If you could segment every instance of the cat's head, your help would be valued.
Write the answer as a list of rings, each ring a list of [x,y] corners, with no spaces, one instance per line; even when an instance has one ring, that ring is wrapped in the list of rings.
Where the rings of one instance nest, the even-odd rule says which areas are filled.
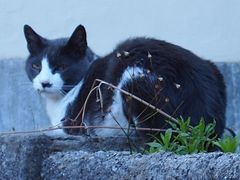
[[[73,88],[74,85],[81,81],[88,69],[90,65],[96,56],[90,49],[87,45],[86,34],[85,28],[81,25],[76,28],[70,38],[65,38],[49,40],[38,35],[30,26],[26,25],[24,27],[24,32],[27,43],[27,46],[30,54],[26,62],[25,69],[29,78],[33,83],[33,87],[42,95],[48,98],[60,98],[64,94]]]

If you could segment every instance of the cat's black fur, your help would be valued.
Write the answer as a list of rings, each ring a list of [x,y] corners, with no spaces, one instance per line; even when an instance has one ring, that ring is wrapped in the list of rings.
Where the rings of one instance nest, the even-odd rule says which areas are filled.
[[[203,116],[207,123],[216,120],[216,132],[221,136],[225,126],[225,117],[226,99],[225,86],[223,77],[216,66],[211,62],[198,57],[191,52],[178,46],[162,41],[146,38],[134,38],[126,41],[119,45],[113,52],[106,56],[95,61],[90,67],[84,79],[84,83],[82,89],[72,105],[70,105],[65,119],[74,119],[82,107],[95,79],[100,79],[117,86],[120,80],[121,75],[127,67],[143,67],[145,71],[143,77],[134,78],[126,82],[121,88],[139,97],[176,118],[182,117],[185,119],[191,117],[191,124],[196,125]],[[103,84],[102,88],[103,98],[103,115],[100,111],[100,105],[96,102],[96,98],[95,94],[89,99],[85,114],[89,114],[87,125],[93,125],[100,124],[101,120],[100,116],[107,114],[112,102],[113,91]],[[144,112],[139,118],[138,122],[144,121],[144,119],[155,112],[149,107],[144,111],[145,105],[133,99],[127,100],[126,96],[122,93],[124,112],[130,123],[134,124],[133,118]],[[138,125],[138,127],[144,127],[159,128],[166,127],[165,117],[157,113],[145,122]],[[64,121],[64,125],[81,125],[81,115],[75,123],[70,120]],[[69,129],[65,132],[76,134],[80,133],[78,129]],[[159,77],[163,77],[163,81],[159,81]],[[128,55],[124,55],[127,51]],[[151,59],[148,56],[150,53]]]
[[[69,39],[47,40],[36,34],[28,25],[24,29],[30,53],[26,66],[26,70],[31,81],[38,73],[32,71],[31,64],[36,61],[40,61],[46,55],[49,59],[53,73],[59,64],[67,64],[68,68],[61,75],[66,84],[70,84],[75,85],[83,79],[82,86],[77,96],[73,102],[69,104],[65,116],[62,120],[64,126],[78,125],[82,125],[82,114],[78,113],[83,107],[85,100],[94,84],[96,87],[95,79],[100,79],[117,86],[121,80],[121,76],[128,67],[143,68],[143,75],[134,77],[124,82],[121,88],[139,97],[176,118],[182,117],[185,119],[191,117],[191,124],[196,125],[202,116],[208,124],[214,120],[216,121],[216,131],[219,137],[222,135],[225,125],[225,117],[226,99],[225,86],[223,77],[216,66],[212,63],[197,56],[191,52],[185,49],[167,42],[149,38],[138,38],[130,39],[120,44],[114,51],[107,55],[94,61],[93,54],[87,46],[86,33],[83,26],[79,26]],[[122,99],[122,106],[126,118],[132,126],[142,127],[159,128],[168,127],[165,122],[166,118],[143,104],[121,93]],[[101,89],[103,106],[102,110],[99,102],[96,102],[97,94],[93,93],[88,100],[86,105],[84,123],[89,126],[92,125],[101,125],[105,120],[106,115],[110,113],[111,107],[113,103],[113,97],[117,90],[102,84]],[[83,132],[79,129],[65,129],[65,132],[71,134],[80,134]],[[91,129],[90,133],[95,135],[95,129]],[[76,121],[71,121],[77,117]]]

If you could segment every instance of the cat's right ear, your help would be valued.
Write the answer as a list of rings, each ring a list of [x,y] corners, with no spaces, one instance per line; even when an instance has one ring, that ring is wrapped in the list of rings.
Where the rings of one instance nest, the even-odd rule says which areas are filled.
[[[30,53],[31,54],[36,54],[40,52],[46,45],[45,41],[47,41],[39,35],[28,25],[24,25],[24,34],[27,42],[27,46]]]
[[[63,52],[73,57],[79,58],[80,57],[84,56],[87,48],[86,31],[84,27],[85,26],[80,25],[76,27],[76,28],[72,34],[63,50]]]

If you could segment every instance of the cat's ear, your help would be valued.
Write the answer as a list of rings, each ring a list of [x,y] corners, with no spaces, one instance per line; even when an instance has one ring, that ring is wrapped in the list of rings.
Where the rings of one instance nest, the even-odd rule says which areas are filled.
[[[87,48],[86,31],[84,27],[85,26],[80,25],[76,27],[76,28],[69,39],[65,47],[64,48],[64,53],[66,53],[71,56],[75,58],[81,57],[84,56]]]
[[[46,40],[36,33],[30,26],[26,25],[24,25],[24,34],[27,42],[27,46],[30,53],[32,54],[36,54],[40,52],[46,45]]]

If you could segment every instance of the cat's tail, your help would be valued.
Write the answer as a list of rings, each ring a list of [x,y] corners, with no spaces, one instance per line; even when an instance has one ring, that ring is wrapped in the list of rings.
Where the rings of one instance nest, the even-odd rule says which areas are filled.
[[[227,127],[223,128],[228,131],[231,135],[231,136],[235,137],[236,135],[236,134],[231,128]]]

